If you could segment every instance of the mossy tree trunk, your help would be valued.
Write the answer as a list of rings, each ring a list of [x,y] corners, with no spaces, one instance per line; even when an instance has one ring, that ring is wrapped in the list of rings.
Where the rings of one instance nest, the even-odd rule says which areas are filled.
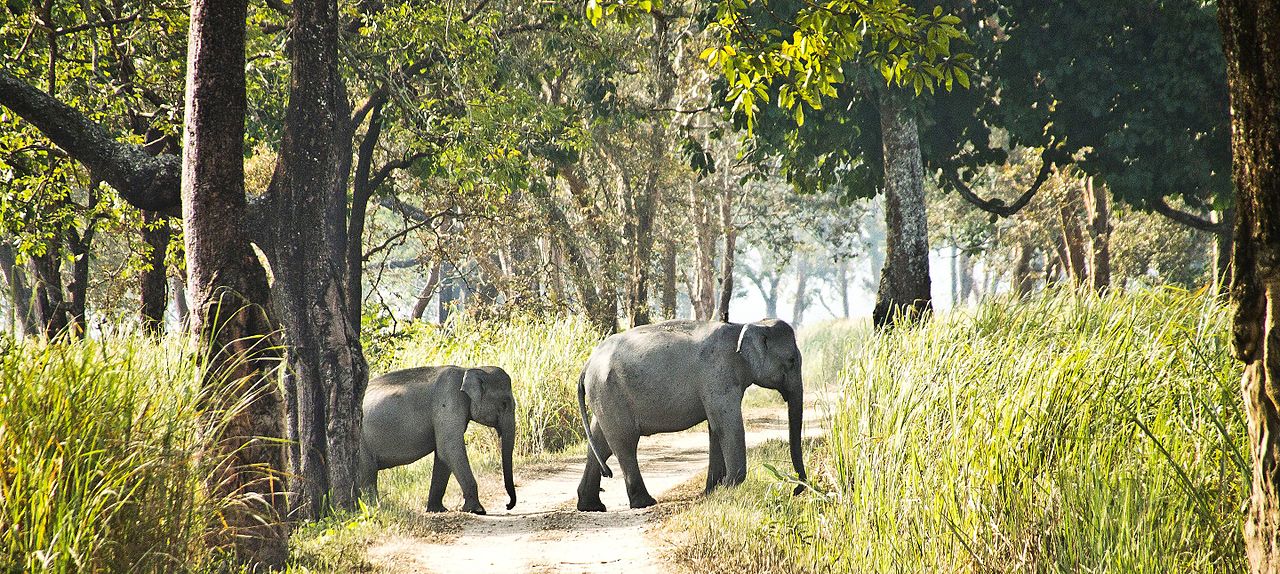
[[[928,253],[927,217],[923,181],[923,170],[916,117],[904,94],[886,90],[880,97],[880,109],[884,162],[886,241],[885,257],[873,312],[873,324],[878,328],[889,326],[900,319],[910,322],[920,321],[932,308]]]
[[[1252,487],[1244,529],[1246,552],[1252,573],[1280,573],[1280,356],[1280,26],[1280,0],[1224,0],[1218,4],[1231,105],[1233,172],[1237,196],[1231,296],[1236,306],[1233,327],[1234,353],[1246,365],[1242,383],[1252,455]]]
[[[327,513],[329,508],[354,509],[355,480],[363,397],[369,374],[357,333],[350,316],[351,304],[347,281],[346,244],[347,237],[346,186],[351,153],[346,96],[338,68],[338,10],[336,0],[299,0],[293,3],[288,49],[292,72],[280,155],[268,192],[275,221],[269,247],[275,279],[271,301],[288,346],[285,386],[290,406],[290,437],[294,442],[291,464],[294,518],[317,518]]]
[[[266,274],[248,242],[242,149],[245,111],[244,49],[247,0],[194,0],[191,8],[181,189],[188,276],[195,311],[193,323],[209,362],[205,377],[204,407],[215,419],[228,410],[234,413],[213,439],[211,457],[218,465],[205,482],[214,497],[232,501],[211,526],[214,541],[232,548],[237,561],[251,570],[279,568],[287,557],[288,525],[281,520],[288,509],[283,478],[286,464],[283,405],[276,378],[278,358],[270,335],[274,328],[266,313],[268,290]]]

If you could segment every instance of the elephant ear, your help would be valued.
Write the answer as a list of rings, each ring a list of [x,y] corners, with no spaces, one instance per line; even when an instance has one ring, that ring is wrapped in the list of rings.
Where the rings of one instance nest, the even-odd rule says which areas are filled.
[[[768,378],[769,367],[767,358],[768,340],[768,329],[761,325],[753,323],[749,323],[744,325],[737,342],[737,353],[741,355],[749,367],[753,375],[759,379]]]
[[[472,404],[476,405],[480,403],[482,392],[482,382],[481,378],[482,372],[478,369],[467,369],[463,375],[461,390],[468,395]]]

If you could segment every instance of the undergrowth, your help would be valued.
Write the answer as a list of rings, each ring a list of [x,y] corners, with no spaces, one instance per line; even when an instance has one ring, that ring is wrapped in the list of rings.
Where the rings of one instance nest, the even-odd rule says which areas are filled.
[[[743,488],[719,492],[666,523],[677,542],[675,558],[703,572],[1214,572],[1243,570],[1240,508],[1247,494],[1248,468],[1245,427],[1238,394],[1239,366],[1228,355],[1228,313],[1221,301],[1202,293],[1160,289],[1102,296],[1060,291],[1021,301],[1003,299],[986,303],[974,311],[941,316],[921,328],[901,328],[869,338],[845,358],[838,380],[842,392],[825,442],[808,453],[815,492],[792,498],[775,475],[757,466]]]

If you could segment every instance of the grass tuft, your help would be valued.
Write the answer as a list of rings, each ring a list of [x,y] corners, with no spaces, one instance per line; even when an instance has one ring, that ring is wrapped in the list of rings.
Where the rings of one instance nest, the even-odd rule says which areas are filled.
[[[203,426],[197,411],[199,376],[188,341],[173,339],[159,343],[131,333],[110,333],[96,340],[50,343],[29,340],[10,342],[0,357],[0,548],[1,570],[34,572],[173,571],[191,569],[207,555],[200,537],[213,508],[200,494],[203,468],[198,460]]]

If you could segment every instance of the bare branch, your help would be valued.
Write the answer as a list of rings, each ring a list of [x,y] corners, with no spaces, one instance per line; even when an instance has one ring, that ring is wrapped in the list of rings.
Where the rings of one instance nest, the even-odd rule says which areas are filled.
[[[445,209],[422,220],[418,221],[413,225],[406,227],[400,231],[390,236],[379,245],[365,252],[362,256],[362,261],[368,261],[371,257],[379,252],[388,248],[394,243],[411,232],[433,223],[437,220],[451,214],[451,209]]]
[[[1054,163],[1048,159],[1048,150],[1041,154],[1042,165],[1032,185],[1013,202],[1007,205],[1001,198],[983,199],[973,192],[954,170],[943,170],[943,177],[959,192],[962,197],[980,209],[1001,217],[1008,217],[1016,213],[1028,204],[1044,183],[1050,173]]]
[[[52,32],[56,36],[63,36],[98,28],[111,27],[136,21],[140,19],[141,13],[136,13],[131,16],[98,22],[92,22],[69,27],[58,28]]]
[[[385,164],[370,178],[368,188],[371,192],[379,188],[390,176],[395,170],[404,169],[411,166],[418,161],[429,156],[429,152],[416,152],[398,160],[391,161]]]
[[[490,0],[480,0],[480,2],[464,15],[460,22],[464,23],[468,23],[478,15],[488,4]]]
[[[1175,208],[1169,205],[1163,196],[1148,203],[1152,210],[1176,222],[1194,229],[1219,234],[1230,232],[1230,222],[1214,222],[1208,219]]]
[[[407,203],[395,196],[386,196],[377,198],[378,204],[387,209],[398,212],[405,218],[416,222],[420,222],[428,219],[430,217],[421,209]]]

